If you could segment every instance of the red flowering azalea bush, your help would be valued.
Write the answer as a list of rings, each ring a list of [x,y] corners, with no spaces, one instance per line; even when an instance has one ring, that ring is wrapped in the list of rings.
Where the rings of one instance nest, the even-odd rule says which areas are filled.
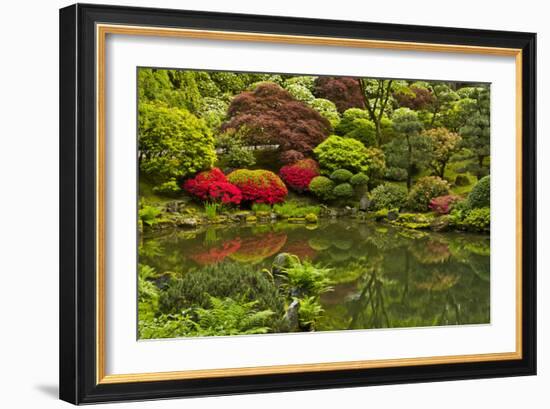
[[[445,195],[434,198],[430,201],[429,208],[434,212],[441,215],[449,213],[453,204],[461,200],[461,196],[451,195]]]
[[[239,188],[242,194],[242,200],[257,203],[261,203],[272,204],[279,203],[284,201],[288,193],[286,186],[278,176],[272,172],[265,170],[260,170],[238,169],[227,175],[227,180]]]
[[[208,171],[201,172],[193,178],[189,179],[184,183],[183,188],[192,195],[202,200],[225,204],[239,204],[242,199],[242,194],[239,188],[232,183],[228,182],[227,178],[220,169],[214,168]]]
[[[314,177],[319,176],[319,167],[316,161],[312,159],[303,159],[291,165],[286,165],[281,168],[279,173],[284,182],[292,189],[301,192],[308,190],[309,184]]]

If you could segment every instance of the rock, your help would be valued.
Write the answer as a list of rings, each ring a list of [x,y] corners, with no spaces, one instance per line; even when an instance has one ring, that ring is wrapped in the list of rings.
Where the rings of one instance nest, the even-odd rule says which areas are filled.
[[[276,220],[277,218],[277,214],[272,212],[270,215],[270,216],[272,220]]]
[[[247,217],[251,215],[251,213],[250,212],[242,211],[244,212],[239,212],[233,215],[234,218],[238,219],[238,221],[243,222],[245,222]]]
[[[284,322],[288,332],[294,332],[299,331],[299,311],[300,305],[299,301],[295,299],[289,306],[283,318],[283,322]]]
[[[358,209],[354,207],[355,208],[352,208],[351,212],[352,216],[356,216],[357,215]]]
[[[305,221],[308,223],[317,223],[318,221],[318,217],[314,213],[310,213],[305,216]]]
[[[171,213],[179,212],[179,203],[175,201],[173,201],[165,204],[165,211]]]
[[[331,218],[335,218],[338,217],[338,212],[336,210],[332,209],[330,209],[329,214],[329,215]]]
[[[199,223],[197,219],[193,218],[181,218],[176,221],[177,226],[182,227],[192,228],[197,227],[197,226]]]
[[[391,221],[396,220],[398,217],[398,212],[391,210],[392,211],[388,211],[387,215],[387,219]]]
[[[367,196],[363,196],[360,200],[359,205],[359,210],[364,212],[367,211],[370,205],[370,201]]]
[[[276,255],[272,263],[272,274],[277,275],[284,274],[284,270],[289,267],[290,267],[292,263],[296,260],[291,254],[283,252]]]

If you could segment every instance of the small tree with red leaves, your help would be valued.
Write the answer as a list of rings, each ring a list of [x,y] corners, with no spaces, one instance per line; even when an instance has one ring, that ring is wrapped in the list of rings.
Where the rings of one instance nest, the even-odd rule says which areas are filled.
[[[330,123],[315,110],[304,103],[297,100],[288,92],[275,83],[264,83],[259,85],[252,91],[239,94],[232,101],[228,109],[229,120],[223,124],[222,130],[235,129],[243,131],[246,142],[252,145],[277,145],[281,153],[292,150],[304,154],[310,153],[314,148],[326,138],[330,131],[331,127]]]
[[[430,201],[429,208],[434,212],[441,215],[447,214],[450,212],[452,205],[462,200],[461,196],[453,195],[445,195],[434,198]]]
[[[318,77],[315,82],[314,95],[319,98],[323,98],[332,101],[336,106],[339,112],[342,113],[348,109],[353,108],[365,108],[364,100],[358,79],[351,77]]]

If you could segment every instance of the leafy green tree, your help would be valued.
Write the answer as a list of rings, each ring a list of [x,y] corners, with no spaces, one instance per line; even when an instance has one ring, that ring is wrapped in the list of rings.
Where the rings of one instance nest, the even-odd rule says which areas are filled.
[[[359,81],[364,99],[364,103],[371,120],[375,125],[375,131],[377,143],[377,146],[380,146],[382,137],[382,128],[381,124],[392,94],[392,90],[393,80],[372,79],[366,78],[360,78]]]
[[[392,116],[393,127],[400,137],[393,140],[393,149],[392,153],[397,159],[402,168],[406,169],[407,173],[407,188],[410,190],[412,183],[412,177],[414,166],[425,161],[424,153],[427,148],[427,144],[425,142],[425,138],[420,137],[419,133],[422,129],[422,125],[418,118],[418,114],[414,111],[408,108],[400,108],[395,110]]]
[[[202,119],[198,118],[183,108],[172,108],[160,103],[141,103],[139,107],[138,122],[138,132],[139,150],[138,154],[140,170],[154,178],[160,183],[166,182],[172,178],[183,178],[202,170],[211,168],[216,160],[216,155],[214,147],[214,139],[210,130]]]
[[[490,154],[490,99],[489,90],[484,87],[473,87],[459,90],[465,97],[462,114],[464,119],[464,123],[459,132],[462,137],[464,146],[472,152],[475,163],[470,166],[470,170],[480,179],[488,173],[484,161]]]
[[[435,128],[424,131],[422,135],[428,139],[430,146],[430,152],[429,150],[430,159],[429,166],[435,175],[444,178],[445,169],[453,154],[459,150],[461,138],[457,133],[451,132],[445,128]]]

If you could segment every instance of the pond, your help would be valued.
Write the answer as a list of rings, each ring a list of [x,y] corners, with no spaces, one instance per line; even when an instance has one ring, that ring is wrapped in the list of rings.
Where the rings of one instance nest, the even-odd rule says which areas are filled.
[[[213,272],[229,263],[250,266],[258,271],[270,267],[275,256],[282,252],[295,253],[299,258],[330,269],[329,275],[333,290],[322,295],[320,300],[324,312],[316,327],[317,331],[330,330],[410,327],[488,323],[490,319],[490,236],[465,233],[437,233],[409,230],[373,222],[358,223],[354,219],[321,220],[317,225],[293,224],[278,222],[270,224],[208,226],[196,231],[177,230],[143,237],[140,247],[140,263],[151,266],[158,272],[171,272],[170,277],[181,276],[203,269]],[[159,279],[156,284],[163,300],[163,292],[171,291],[165,280]],[[164,297],[164,304],[177,302],[173,298]]]

